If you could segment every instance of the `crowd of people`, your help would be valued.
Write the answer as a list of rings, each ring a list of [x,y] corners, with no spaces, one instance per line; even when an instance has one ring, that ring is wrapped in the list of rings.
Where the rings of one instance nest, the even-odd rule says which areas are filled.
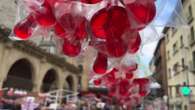
[[[8,99],[1,97],[0,100],[0,110],[122,110],[122,108],[121,108],[115,104],[113,103],[112,105],[110,102],[106,102],[101,100],[93,100],[95,101],[79,99],[76,102],[72,101],[63,101],[59,104],[58,102],[58,104],[54,102],[45,102],[45,100],[43,99],[36,99],[33,97],[27,97],[15,99]]]
[[[79,95],[70,95],[73,97],[66,97],[69,95],[64,95],[65,97],[56,100],[54,98],[44,94],[36,93],[30,94],[23,96],[16,96],[8,92],[6,92],[10,95],[0,95],[0,110],[158,110],[157,107],[160,110],[167,110],[166,105],[162,100],[158,99],[157,98],[154,102],[146,103],[147,106],[141,107],[135,106],[137,107],[128,107],[124,105],[119,104],[119,102],[114,98],[110,99],[110,97],[107,97],[103,95],[91,94],[83,95],[77,94]]]

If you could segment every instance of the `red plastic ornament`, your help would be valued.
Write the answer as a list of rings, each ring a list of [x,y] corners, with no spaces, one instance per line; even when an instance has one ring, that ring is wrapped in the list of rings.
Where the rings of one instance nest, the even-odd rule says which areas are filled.
[[[56,23],[54,27],[55,34],[60,38],[65,38],[66,34],[66,33],[62,26],[60,25],[62,24]]]
[[[126,71],[131,72],[136,71],[138,67],[138,64],[134,64],[129,66],[126,68]]]
[[[45,27],[49,27],[55,24],[56,22],[56,20],[51,7],[47,2],[46,0],[43,5],[38,9],[34,10],[34,13],[36,20],[40,26]]]
[[[87,36],[87,20],[84,18],[82,18],[81,22],[77,24],[79,25],[76,27],[75,35],[73,36],[75,36],[77,40],[82,40],[86,38]]]
[[[107,70],[107,65],[108,67],[107,60],[107,56],[101,53],[98,53],[98,54],[94,63],[93,68],[94,72],[98,74],[104,74]]]
[[[63,53],[68,56],[73,57],[78,56],[81,50],[81,46],[80,42],[76,42],[72,43],[66,40],[65,39],[63,46]]]
[[[128,52],[131,53],[136,53],[139,49],[141,45],[141,37],[139,33],[138,32],[134,38],[132,38],[132,41],[129,42],[128,48]],[[133,39],[134,39],[135,40],[133,40]]]
[[[80,0],[81,2],[89,4],[95,4],[101,2],[103,0]]]
[[[125,42],[121,39],[117,38],[111,38],[113,39],[109,38],[107,41],[106,45],[108,53],[110,57],[122,57],[127,52],[127,48],[128,48],[126,43],[123,43]]]
[[[125,76],[126,74],[126,79],[132,79],[134,75],[132,74],[134,73],[126,73]]]
[[[133,83],[136,84],[140,85],[139,86],[139,92],[140,96],[145,97],[143,96],[147,96],[149,92],[149,88],[150,80],[146,78],[141,78],[139,79],[134,79]]]
[[[127,96],[129,92],[130,84],[128,80],[126,79],[124,79],[120,81],[119,86],[119,94],[123,96]]]
[[[106,78],[104,78],[106,81],[107,83],[108,81],[109,85],[114,83],[116,79],[116,76],[115,75],[118,70],[114,68],[115,69],[111,69],[113,70],[111,71],[104,76]]]
[[[129,28],[129,22],[127,13],[125,9],[125,8],[118,6],[114,6],[110,7],[104,8],[99,11],[92,17],[91,21],[90,25],[91,23],[92,34],[93,32],[94,37],[102,39],[105,39],[109,37],[114,38],[121,38],[122,34]]]
[[[153,20],[156,15],[156,9],[154,1],[155,2],[154,0],[135,0],[135,2],[127,4],[126,5],[128,8],[130,12],[131,10],[132,15],[132,19],[133,17],[135,21],[136,21],[137,25],[134,25],[136,26],[132,28],[141,29],[142,29]],[[132,22],[134,22],[133,20]]]
[[[96,79],[95,81],[94,79],[94,84],[97,86],[101,84],[101,79]]]
[[[71,13],[67,13],[63,15],[62,15],[59,20],[59,22],[64,29],[65,31],[66,29],[67,34],[69,34],[73,36],[73,38],[71,39],[82,40],[87,37],[87,21],[85,17],[74,15],[74,17]]]
[[[103,9],[101,10],[94,15],[91,21],[91,25],[92,33],[93,33],[95,37],[102,39],[106,39],[107,34],[104,25],[105,27],[108,18],[108,14],[106,10],[107,9]]]
[[[116,85],[114,85],[110,87],[109,90],[109,96],[110,96],[112,97],[116,95],[116,88],[117,90]]]
[[[17,24],[15,26],[13,30],[14,31],[14,35],[19,39],[23,40],[27,40],[30,36],[31,38],[32,32],[33,34],[33,29],[36,25],[35,20],[32,15],[29,15],[27,18],[21,21]]]

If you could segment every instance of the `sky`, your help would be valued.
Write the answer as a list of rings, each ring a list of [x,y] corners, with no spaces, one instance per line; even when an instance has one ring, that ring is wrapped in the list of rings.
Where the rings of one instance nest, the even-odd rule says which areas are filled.
[[[181,8],[182,8],[180,0],[157,0],[156,3],[157,9],[157,13],[158,13],[154,21],[149,25],[148,29],[143,30],[141,33],[143,44],[143,45],[140,51],[140,59],[142,63],[145,67],[145,68],[149,68],[149,64],[153,56],[153,54],[156,48],[156,46],[158,43],[159,39],[163,37],[162,30],[163,32],[164,27],[176,27],[184,25],[184,21],[182,17],[178,14]],[[143,72],[141,75],[142,76],[146,75],[147,74]],[[176,19],[173,19],[173,15],[174,17]]]
[[[178,22],[174,22],[171,18],[171,15],[177,15],[177,11],[180,11],[178,10],[174,10],[174,7],[181,7],[178,4],[178,2],[179,0],[157,0],[156,5],[157,3],[157,13],[161,13],[161,14],[157,16],[153,22],[152,22],[150,26],[155,28],[155,30],[156,31],[152,32],[147,29],[143,31],[144,35],[142,36],[146,38],[143,39],[152,39],[144,43],[143,46],[141,50],[143,62],[147,65],[148,65],[150,61],[153,56],[154,51],[159,40],[162,36],[162,32],[163,28],[167,25],[168,26],[174,27],[178,25],[182,25],[182,21],[181,24],[178,24]],[[164,7],[162,11],[162,4],[165,3],[166,3]],[[180,17],[179,15],[175,17]],[[165,2],[167,1],[167,3]],[[166,24],[167,23],[169,24]]]

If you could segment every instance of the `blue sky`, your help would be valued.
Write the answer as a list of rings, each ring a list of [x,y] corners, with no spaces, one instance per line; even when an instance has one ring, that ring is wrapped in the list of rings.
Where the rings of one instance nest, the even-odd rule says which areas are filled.
[[[157,6],[157,13],[159,13],[155,19],[153,23],[151,23],[151,26],[155,28],[156,31],[152,33],[147,30],[143,30],[145,31],[144,33],[145,35],[141,38],[146,37],[143,39],[155,39],[150,42],[144,42],[144,45],[141,50],[141,56],[140,58],[144,66],[145,65],[147,67],[149,66],[149,62],[150,62],[153,56],[153,54],[161,34],[163,29],[165,26],[169,26],[174,27],[182,25],[182,22],[180,17],[177,12],[178,11],[180,11],[181,7],[180,0],[157,0],[156,4]],[[172,16],[174,16],[178,18],[176,19],[172,20]],[[175,10],[176,9],[178,10]]]

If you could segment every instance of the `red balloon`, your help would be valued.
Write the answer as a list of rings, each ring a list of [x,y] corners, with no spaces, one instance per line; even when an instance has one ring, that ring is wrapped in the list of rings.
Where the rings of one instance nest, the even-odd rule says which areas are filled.
[[[128,49],[129,51],[127,52],[132,53],[136,53],[139,49],[141,45],[141,37],[139,33],[137,33],[135,37],[134,36],[130,42],[129,41]]]
[[[74,15],[74,17],[71,13],[68,13],[64,14],[64,15],[60,17],[59,22],[64,29],[65,31],[66,29],[67,34],[72,34],[73,38],[77,40],[82,40],[87,37],[87,19],[85,17]]]
[[[56,23],[54,27],[55,34],[60,38],[65,38],[66,34],[65,30],[64,29],[61,25],[62,24]]]
[[[106,78],[104,78],[109,84],[109,85],[114,83],[116,79],[116,76],[115,75],[118,70],[114,68],[115,69],[111,69],[113,70],[111,71],[104,76]]]
[[[110,89],[109,87],[109,96],[113,96],[112,97],[116,95],[116,86],[114,85],[113,87],[112,85]]]
[[[107,56],[101,53],[98,53],[98,54],[94,63],[93,68],[94,72],[96,72],[98,74],[104,74],[107,70],[107,65],[108,67],[107,60]]]
[[[51,7],[47,2],[46,0],[43,5],[38,9],[34,10],[35,14],[34,12],[36,20],[40,26],[47,27],[49,27],[55,24],[56,22],[56,20],[53,12]]]
[[[130,84],[128,80],[126,79],[124,79],[120,81],[119,86],[119,94],[123,96],[127,96],[129,92]]]
[[[95,4],[101,2],[103,0],[80,0],[81,2],[89,4]]]
[[[149,92],[149,88],[150,80],[146,78],[141,78],[139,79],[134,79],[133,83],[136,84],[140,85],[139,86],[139,92],[140,96],[145,97],[143,96],[147,96]]]
[[[102,39],[106,39],[107,34],[105,29],[104,26],[105,26],[109,15],[108,14],[105,8],[103,9],[98,12],[92,17],[91,24],[92,33],[93,33],[95,37]]]
[[[126,79],[132,79],[134,75],[132,74],[134,73],[126,73]]]
[[[61,0],[44,0],[48,3],[50,3],[48,4],[52,7],[54,7],[57,2]]]
[[[16,24],[13,30],[15,36],[22,40],[25,40],[29,38],[29,36],[30,38],[33,32],[33,28],[37,25],[36,24],[34,17],[31,15],[28,16],[28,17]]]
[[[143,28],[153,20],[156,15],[156,9],[154,1],[155,2],[154,0],[136,0],[135,2],[127,4],[126,5],[131,12],[132,14],[132,19],[133,17],[138,25],[137,24],[136,29],[139,28],[137,29],[141,29]]]
[[[132,65],[127,67],[126,71],[131,72],[136,71],[138,67],[138,64],[134,64]]]
[[[101,79],[97,79],[95,80],[94,81],[95,86],[96,85],[100,85],[101,83]]]
[[[105,39],[109,37],[114,38],[121,38],[122,34],[129,28],[129,22],[127,13],[125,9],[125,8],[118,6],[111,6],[113,7],[105,8],[104,8],[99,11],[92,17],[90,25],[91,25],[92,32],[95,38]]]
[[[74,42],[72,43],[66,40],[64,40],[63,49],[63,53],[68,56],[73,57],[78,56],[81,50],[81,46],[80,42]]]
[[[77,40],[82,40],[86,38],[87,36],[87,20],[85,18],[81,18],[83,19],[79,22],[77,28],[76,26],[76,30],[74,36],[75,36]]]
[[[109,56],[114,57],[122,57],[127,51],[127,47],[128,49],[127,45],[122,39],[118,38],[108,38],[106,45]]]

